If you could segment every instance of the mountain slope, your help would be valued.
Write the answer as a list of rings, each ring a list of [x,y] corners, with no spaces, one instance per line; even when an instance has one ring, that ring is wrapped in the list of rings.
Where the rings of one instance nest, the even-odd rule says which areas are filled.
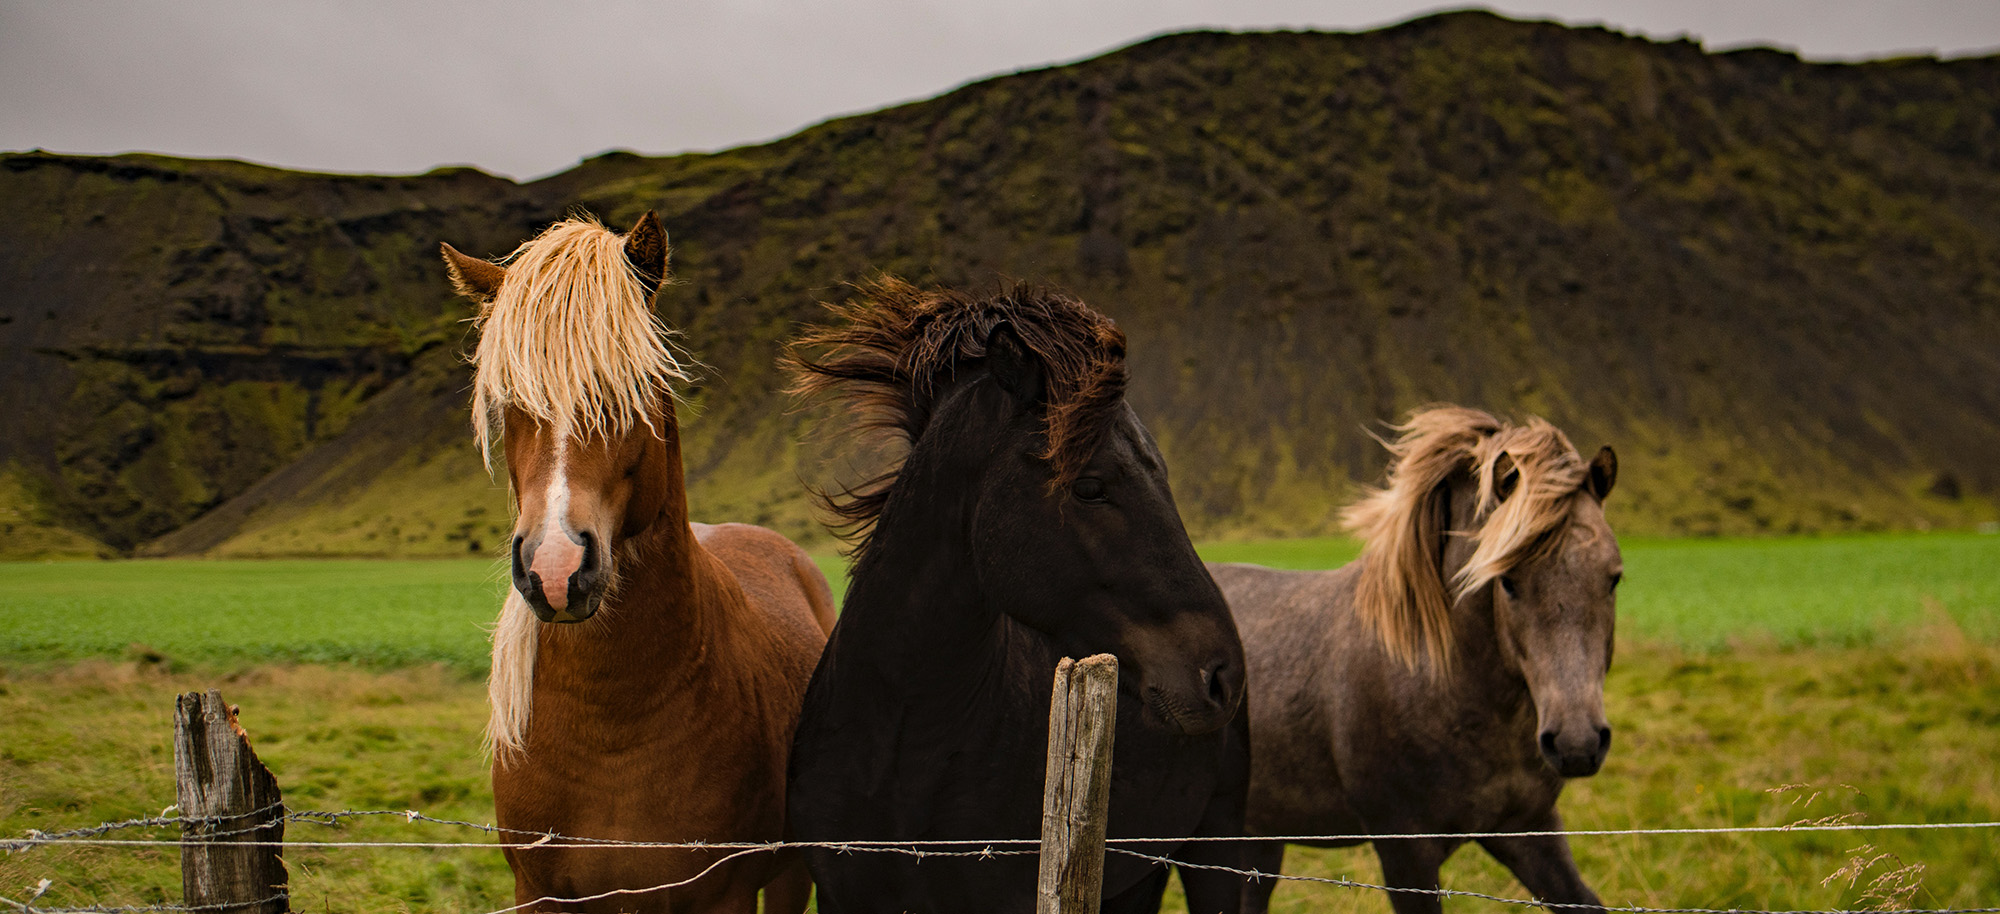
[[[2000,482],[2000,87],[2000,59],[1819,65],[1767,50],[1710,55],[1691,45],[1458,12],[1366,34],[1169,35],[1083,63],[985,81],[928,101],[830,122],[765,146],[655,160],[616,153],[528,186],[461,171],[406,178],[334,178],[215,163],[15,155],[0,161],[0,188],[44,217],[40,227],[4,229],[0,269],[53,318],[13,303],[0,317],[6,426],[38,429],[0,443],[0,457],[48,480],[42,512],[120,549],[158,537],[154,551],[460,553],[504,530],[504,497],[476,468],[463,411],[462,330],[433,255],[436,240],[496,255],[575,204],[620,227],[656,207],[672,232],[676,276],[660,308],[708,370],[687,433],[692,496],[703,517],[760,520],[799,535],[813,530],[800,484],[847,468],[808,414],[788,413],[773,360],[781,344],[847,281],[880,271],[975,288],[1005,276],[1065,284],[1120,321],[1131,339],[1134,402],[1167,451],[1183,513],[1202,534],[1318,531],[1381,459],[1367,431],[1423,402],[1446,400],[1550,417],[1587,448],[1613,442],[1625,462],[1612,517],[1623,531],[1734,533],[1960,524],[1992,517]]]

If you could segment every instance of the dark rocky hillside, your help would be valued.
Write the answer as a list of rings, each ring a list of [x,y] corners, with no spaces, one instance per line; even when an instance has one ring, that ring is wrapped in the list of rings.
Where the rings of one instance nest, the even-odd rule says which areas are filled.
[[[306,175],[225,162],[29,154],[0,157],[0,278],[0,552],[489,552],[504,527],[505,499],[471,454],[463,403],[464,307],[450,298],[434,253],[437,240],[494,256],[574,205],[622,226],[658,208],[673,235],[676,277],[661,309],[707,369],[688,431],[693,494],[705,518],[757,519],[799,534],[812,529],[799,482],[841,472],[811,413],[786,413],[776,349],[848,281],[883,269],[928,282],[981,285],[1005,276],[1066,284],[1120,321],[1132,339],[1133,399],[1167,450],[1183,512],[1203,535],[1326,531],[1354,481],[1380,472],[1369,428],[1434,399],[1548,416],[1587,448],[1613,442],[1624,461],[1614,520],[1629,532],[1742,533],[1963,525],[1996,516],[2000,454],[2000,59],[1817,65],[1767,50],[1706,54],[1697,46],[1457,12],[1370,33],[1176,34],[1073,65],[988,80],[928,101],[827,123],[766,146],[659,159],[614,153],[526,186],[459,169],[406,178]]]

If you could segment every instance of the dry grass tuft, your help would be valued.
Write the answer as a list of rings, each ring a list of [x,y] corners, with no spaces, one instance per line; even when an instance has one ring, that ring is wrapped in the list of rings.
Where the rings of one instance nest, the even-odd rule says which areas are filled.
[[[1917,892],[1922,888],[1925,863],[1906,863],[1897,854],[1879,850],[1870,843],[1846,851],[1850,856],[1847,863],[1821,881],[1821,886],[1829,886],[1836,882],[1843,882],[1852,889],[1860,879],[1879,866],[1889,866],[1870,879],[1857,901],[1866,910],[1889,911],[1910,909]]]

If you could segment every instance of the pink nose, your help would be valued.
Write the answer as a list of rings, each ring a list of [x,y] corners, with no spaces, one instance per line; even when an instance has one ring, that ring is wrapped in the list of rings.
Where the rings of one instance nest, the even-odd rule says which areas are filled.
[[[585,548],[558,531],[555,535],[546,537],[535,550],[531,570],[540,580],[545,600],[551,608],[561,610],[567,608],[569,579],[579,570],[585,556]]]

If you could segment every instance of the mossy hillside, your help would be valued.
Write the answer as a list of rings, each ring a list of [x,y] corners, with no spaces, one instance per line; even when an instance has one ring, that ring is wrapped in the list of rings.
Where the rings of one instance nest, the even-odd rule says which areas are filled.
[[[407,454],[390,466],[380,468],[375,483],[341,497],[320,502],[282,502],[257,517],[244,530],[207,553],[217,557],[375,556],[401,558],[459,556],[504,556],[513,529],[503,467],[498,479],[489,479],[468,444],[461,453]]]
[[[0,555],[10,560],[44,560],[112,557],[116,552],[108,546],[63,526],[52,518],[47,495],[39,477],[23,471],[17,464],[0,464]]]
[[[463,361],[456,352],[440,347],[420,355],[408,373],[359,408],[343,433],[256,482],[221,507],[140,548],[143,555],[206,553],[221,556],[298,556],[359,555],[386,557],[500,555],[511,529],[504,464],[490,476],[474,446],[465,392],[468,381]]]
[[[505,204],[490,193],[513,185],[466,170],[405,179],[306,175],[238,163],[127,156],[99,158],[31,154],[6,157],[0,176],[21,218],[0,230],[0,264],[22,296],[0,312],[0,380],[8,391],[0,422],[12,430],[0,450],[45,479],[62,522],[124,550],[176,529],[339,432],[361,404],[409,369],[412,358],[461,338],[466,307],[434,284],[436,236],[449,228],[484,242]]]
[[[677,278],[660,307],[707,370],[689,426],[689,474],[697,505],[810,529],[803,488],[855,470],[811,430],[824,413],[790,412],[774,357],[800,324],[878,269],[929,282],[987,288],[1002,276],[1064,284],[1119,320],[1131,339],[1132,401],[1164,443],[1182,510],[1197,533],[1324,532],[1356,483],[1380,473],[1379,424],[1425,402],[1448,400],[1557,421],[1586,449],[1611,442],[1626,459],[1612,520],[1630,532],[1725,534],[1964,525],[1993,518],[2000,470],[1982,457],[2000,446],[2000,143],[2000,60],[1819,65],[1767,50],[1707,55],[1700,47],[1462,12],[1365,34],[1174,34],[1078,64],[983,81],[928,101],[829,122],[778,142],[710,155],[598,157],[564,174],[519,187],[465,173],[405,179],[272,178],[285,188],[340,188],[342,207],[374,206],[382,232],[301,237],[289,248],[370,251],[361,269],[408,319],[363,324],[382,352],[463,345],[431,252],[440,237],[478,254],[499,254],[567,207],[581,204],[620,226],[656,207],[672,233]],[[322,293],[312,314],[337,323],[341,299]]]
[[[1184,508],[1198,531],[1325,529],[1332,507],[1381,467],[1372,424],[1441,398],[1550,416],[1584,444],[1623,444],[1629,465],[1613,518],[1628,530],[1709,533],[1962,525],[1992,515],[1990,475],[1953,444],[1995,434],[1992,354],[1962,341],[1994,338],[1996,307],[1981,278],[1996,263],[1992,236],[1959,195],[1993,198],[1991,162],[1965,155],[1989,114],[1965,108],[1956,135],[1908,133],[1908,110],[1875,107],[1901,81],[1933,112],[1992,94],[1991,61],[1824,67],[1770,54],[1703,55],[1696,47],[1464,15],[1366,35],[1171,36],[1091,62],[974,85],[934,101],[836,122],[742,155],[745,172],[663,159],[650,186],[638,158],[595,161],[557,180],[582,191],[599,170],[619,195],[694,201],[684,180],[698,170],[723,186],[670,219],[680,240],[678,267],[699,315],[683,323],[698,354],[722,346],[736,387],[778,387],[760,331],[798,315],[799,300],[847,294],[816,277],[866,275],[872,266],[948,283],[983,283],[1000,274],[1062,281],[1117,317],[1133,337],[1134,400],[1166,443]],[[1961,482],[1958,500],[1920,494],[1945,476]],[[726,243],[754,229],[756,244]]]

